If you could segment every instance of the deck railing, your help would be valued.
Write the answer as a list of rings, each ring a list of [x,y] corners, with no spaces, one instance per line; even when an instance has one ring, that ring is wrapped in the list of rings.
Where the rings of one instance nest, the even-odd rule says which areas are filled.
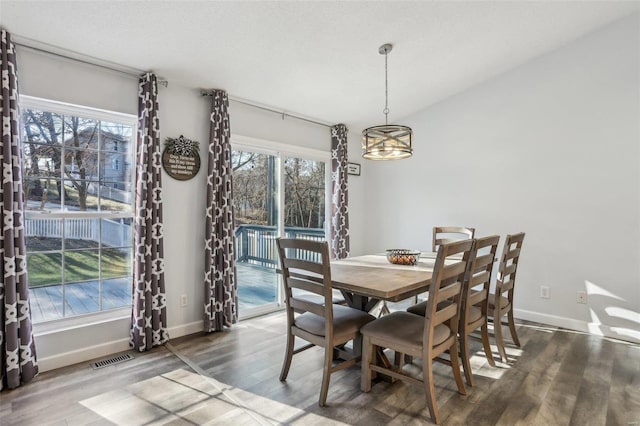
[[[277,229],[275,226],[257,225],[250,225],[244,224],[238,226],[235,231],[236,243],[236,261],[272,268],[276,268],[278,264],[276,241],[277,235]],[[319,229],[296,227],[285,227],[285,238],[298,238],[319,241],[325,240],[325,233],[324,229]],[[306,260],[318,261],[314,255]]]

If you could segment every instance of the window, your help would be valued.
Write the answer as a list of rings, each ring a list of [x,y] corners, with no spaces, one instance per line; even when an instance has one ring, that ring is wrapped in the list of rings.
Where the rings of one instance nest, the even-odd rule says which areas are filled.
[[[133,151],[136,117],[23,96],[21,100],[24,161],[24,186],[26,205],[27,266],[33,322],[43,322],[124,307],[131,306],[133,193]]]

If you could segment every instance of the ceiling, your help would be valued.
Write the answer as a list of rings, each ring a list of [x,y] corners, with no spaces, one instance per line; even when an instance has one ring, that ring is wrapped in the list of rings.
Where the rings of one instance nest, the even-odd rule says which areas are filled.
[[[378,53],[379,46],[388,41],[395,46],[389,56],[389,121],[393,122],[563,45],[606,24],[638,11],[640,2],[600,1],[427,1],[259,1],[10,1],[0,0],[0,24],[14,35],[129,67],[153,71],[173,84],[193,88],[223,88],[232,96],[329,123],[343,122],[354,129],[380,124],[384,118],[384,57]]]

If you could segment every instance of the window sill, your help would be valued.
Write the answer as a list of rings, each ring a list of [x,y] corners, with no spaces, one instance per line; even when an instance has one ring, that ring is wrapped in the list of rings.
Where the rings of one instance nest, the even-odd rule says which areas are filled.
[[[122,308],[99,312],[76,316],[72,317],[33,324],[33,333],[37,336],[42,336],[57,333],[64,331],[87,327],[96,325],[130,318],[131,314],[131,306]]]

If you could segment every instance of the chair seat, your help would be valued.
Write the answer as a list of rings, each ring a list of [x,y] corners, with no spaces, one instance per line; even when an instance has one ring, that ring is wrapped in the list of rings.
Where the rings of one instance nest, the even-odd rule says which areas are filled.
[[[496,305],[495,304],[495,294],[489,294],[488,298],[488,302],[490,311],[494,309]],[[503,308],[509,306],[509,300],[505,297],[500,297],[501,301],[500,306],[500,308]]]
[[[347,335],[351,335],[355,333],[364,325],[374,320],[375,317],[366,312],[345,306],[339,305],[333,305],[333,324],[334,336]],[[325,318],[310,312],[307,312],[298,316],[294,321],[294,326],[317,336],[325,336]]]
[[[406,311],[416,315],[425,316],[427,307],[428,301],[423,301],[423,302],[410,306]],[[451,302],[447,301],[443,301],[438,304],[437,310],[438,309],[439,310],[451,304]]]
[[[423,342],[423,333],[425,325],[425,320],[424,316],[419,316],[412,313],[397,311],[376,320],[365,325],[360,331],[364,335],[383,339],[393,345],[395,343],[401,346],[409,346],[416,352],[422,351]],[[445,341],[450,335],[450,331],[448,327],[442,324],[438,324],[435,328],[433,340],[433,344],[437,345]]]
[[[407,307],[407,312],[418,315],[423,316],[425,316],[428,301],[424,301],[417,304],[413,305],[408,308]]]

